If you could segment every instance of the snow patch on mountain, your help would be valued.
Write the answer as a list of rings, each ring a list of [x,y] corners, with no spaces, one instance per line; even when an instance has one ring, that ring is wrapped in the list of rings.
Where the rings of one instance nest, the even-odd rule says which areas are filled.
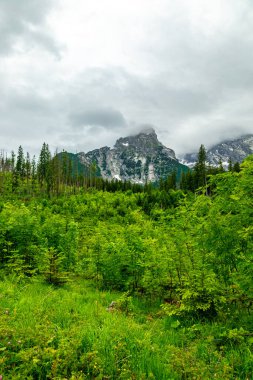
[[[158,182],[160,178],[166,178],[175,171],[179,174],[180,171],[187,171],[187,168],[181,164],[176,157],[175,152],[171,149],[166,147],[159,141],[153,128],[147,127],[141,132],[135,135],[117,139],[113,148],[103,147],[86,153],[79,153],[79,157],[85,162],[95,163],[102,177],[109,180],[116,179],[124,181],[130,181],[134,183]]]
[[[247,135],[236,139],[223,141],[207,150],[207,163],[213,166],[219,166],[220,161],[224,167],[227,168],[230,160],[234,163],[237,162],[241,163],[246,157],[253,153],[253,135]],[[198,154],[196,153],[188,153],[181,157],[180,158],[180,162],[185,165],[192,168],[195,164],[197,160]]]

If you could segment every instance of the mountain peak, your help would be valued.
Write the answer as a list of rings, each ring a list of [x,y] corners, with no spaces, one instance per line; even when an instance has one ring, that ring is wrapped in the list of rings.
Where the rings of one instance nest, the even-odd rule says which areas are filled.
[[[117,140],[115,144],[114,149],[116,149],[124,147],[128,147],[130,146],[135,148],[139,150],[146,151],[146,149],[153,149],[157,147],[158,146],[162,146],[162,145],[158,140],[157,136],[154,129],[153,128],[149,128],[141,131],[134,135],[131,135],[126,137],[122,137]]]
[[[141,134],[149,135],[152,134],[156,136],[157,136],[155,130],[152,126],[146,125],[145,124],[139,132],[138,135]]]
[[[253,134],[248,134],[237,138],[226,140],[224,140],[207,150],[207,162],[213,166],[218,166],[221,160],[225,168],[227,167],[230,159],[233,163],[237,162],[241,163],[248,155],[253,154]],[[189,153],[184,155],[181,162],[189,166],[190,167],[194,166],[197,159],[198,154],[196,153]]]
[[[95,162],[103,178],[113,179],[128,180],[134,183],[158,182],[160,178],[165,178],[175,171],[178,173],[182,170],[187,170],[184,166],[180,164],[176,158],[175,153],[172,149],[165,147],[158,139],[155,131],[152,127],[147,125],[135,134],[130,136],[119,138],[112,149],[108,148],[102,148],[89,152],[84,156],[91,162]]]

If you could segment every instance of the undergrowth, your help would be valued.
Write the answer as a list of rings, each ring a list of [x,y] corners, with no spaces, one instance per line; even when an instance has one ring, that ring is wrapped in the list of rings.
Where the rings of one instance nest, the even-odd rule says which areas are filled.
[[[31,379],[69,379],[73,380],[84,379],[99,379],[104,380],[115,379],[155,379],[159,380],[180,379],[252,379],[253,358],[252,353],[253,344],[252,319],[250,315],[245,314],[241,316],[240,327],[236,327],[232,321],[218,321],[213,322],[193,319],[186,320],[166,315],[159,306],[145,303],[140,299],[131,297],[126,293],[105,292],[94,288],[86,281],[76,277],[62,287],[55,287],[44,282],[39,278],[24,282],[17,282],[15,278],[6,277],[0,284],[0,373],[4,380]],[[109,307],[113,300],[113,307]]]

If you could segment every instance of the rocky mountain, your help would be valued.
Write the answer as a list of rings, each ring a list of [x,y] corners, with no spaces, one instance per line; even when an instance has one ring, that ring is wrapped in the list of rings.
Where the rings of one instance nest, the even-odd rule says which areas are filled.
[[[224,167],[227,167],[230,159],[233,163],[237,162],[241,163],[248,155],[253,154],[253,135],[246,135],[239,138],[231,140],[227,140],[215,145],[207,150],[207,161],[210,165],[214,166],[218,166],[220,161],[221,161]],[[193,167],[197,160],[198,153],[188,153],[183,156],[180,160],[180,162],[190,167]]]
[[[105,179],[129,180],[133,183],[157,182],[160,178],[164,178],[176,171],[179,178],[181,171],[188,171],[187,167],[178,161],[173,150],[166,147],[159,141],[154,130],[150,128],[133,136],[118,139],[113,148],[105,147],[91,151],[87,153],[77,153],[79,161],[85,165],[90,164],[95,164],[99,174]]]

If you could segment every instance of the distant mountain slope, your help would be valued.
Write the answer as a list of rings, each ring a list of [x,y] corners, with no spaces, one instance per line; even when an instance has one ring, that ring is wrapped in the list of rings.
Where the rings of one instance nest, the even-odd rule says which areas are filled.
[[[96,164],[98,170],[101,176],[106,179],[128,180],[134,183],[157,182],[160,178],[164,178],[176,171],[178,178],[182,171],[188,171],[187,167],[178,161],[173,150],[166,147],[159,141],[155,132],[153,129],[149,129],[136,135],[118,139],[113,148],[105,147],[91,151],[87,153],[77,153],[79,161],[85,165],[89,164]]]
[[[224,166],[228,166],[230,158],[233,163],[237,162],[241,163],[246,157],[253,153],[253,135],[246,135],[239,138],[231,140],[227,140],[215,145],[207,151],[207,162],[212,165],[215,166],[219,165],[220,159]],[[180,162],[190,167],[194,165],[197,160],[197,153],[188,153],[183,156]]]

